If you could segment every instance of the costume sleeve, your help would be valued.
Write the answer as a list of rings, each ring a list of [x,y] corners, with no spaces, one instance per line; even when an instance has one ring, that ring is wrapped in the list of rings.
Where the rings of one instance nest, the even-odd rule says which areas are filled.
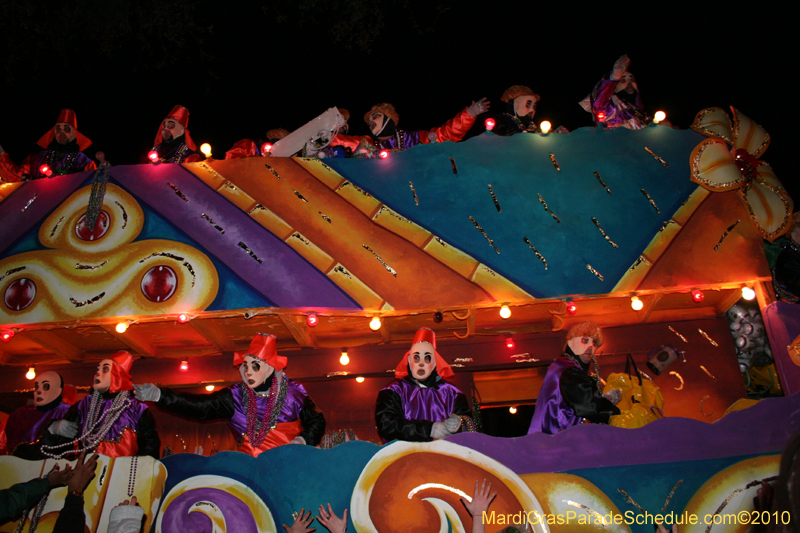
[[[451,141],[456,142],[460,141],[468,132],[475,122],[475,117],[470,116],[465,107],[460,113],[440,127],[431,129],[430,132],[435,133],[437,142]],[[425,144],[431,142],[428,138],[428,131],[420,130],[419,133],[421,143]]]
[[[44,431],[38,445],[25,448],[20,448],[19,456],[25,459],[32,460],[38,460],[47,458],[41,452],[41,447],[45,445],[50,446],[61,445],[76,440],[50,433],[49,426]],[[82,430],[82,418],[78,406],[80,402],[72,405],[67,412],[63,419],[78,424],[78,435]],[[63,448],[58,451],[59,453],[69,448]]]
[[[83,497],[69,494],[65,498],[65,502],[63,507],[60,512],[53,529],[53,533],[84,533],[85,523],[84,502]]]
[[[160,457],[160,439],[157,431],[154,416],[148,407],[142,414],[138,422],[137,435],[137,456],[150,456],[158,460]]]
[[[560,382],[560,390],[564,399],[575,411],[577,415],[594,423],[608,424],[609,416],[620,414],[619,409],[610,401],[602,396],[596,385],[595,380],[577,368],[566,368],[562,374]]]
[[[0,155],[0,181],[5,182],[20,182],[25,174],[30,174],[30,156],[26,158],[22,165],[18,166],[14,164],[11,158],[7,152]]]
[[[118,505],[111,510],[109,517],[109,521],[107,533],[139,533],[142,527],[142,523],[145,513],[143,508],[135,505]]]
[[[34,507],[50,489],[50,484],[47,478],[36,478],[27,482],[16,484],[4,490],[0,490],[0,524],[4,524],[18,518],[27,509]]]
[[[207,395],[193,394],[175,394],[170,389],[162,388],[161,393],[161,399],[155,404],[165,410],[188,418],[201,421],[232,418],[234,414],[234,405],[232,393],[228,387]]]
[[[299,436],[304,438],[307,445],[315,446],[319,444],[325,432],[326,422],[323,414],[310,397],[306,395],[302,409],[299,416],[303,429]]]
[[[349,148],[353,151],[358,147],[363,137],[364,136],[354,136],[338,134],[335,138],[330,144],[332,146],[343,146]]]
[[[432,441],[431,433],[433,422],[425,420],[409,420],[405,418],[401,400],[398,394],[390,390],[381,390],[378,396],[376,404],[376,422],[378,433],[384,441],[399,440],[418,442],[427,442]]]
[[[611,99],[620,80],[610,80],[610,74],[603,77],[593,89],[591,98],[592,102],[592,108],[594,115],[602,111],[608,119],[614,114],[615,108]]]

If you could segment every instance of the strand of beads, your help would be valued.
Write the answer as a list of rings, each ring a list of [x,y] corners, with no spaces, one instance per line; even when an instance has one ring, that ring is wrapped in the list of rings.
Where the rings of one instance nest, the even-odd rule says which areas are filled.
[[[274,429],[278,416],[282,410],[288,389],[286,381],[282,375],[276,375],[269,393],[269,397],[262,420],[259,420],[257,412],[258,408],[257,401],[258,396],[253,390],[248,387],[243,387],[243,402],[245,407],[247,424],[247,435],[252,446],[257,447],[261,445],[271,429]]]
[[[129,498],[133,496],[135,490],[136,476],[137,470],[138,456],[133,456],[131,459],[131,467],[128,484],[127,494]]]

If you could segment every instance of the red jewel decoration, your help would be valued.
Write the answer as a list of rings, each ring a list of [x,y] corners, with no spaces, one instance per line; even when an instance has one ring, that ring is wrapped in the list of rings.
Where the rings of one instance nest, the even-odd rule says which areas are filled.
[[[98,240],[106,234],[109,228],[110,217],[106,211],[100,211],[96,220],[95,226],[93,230],[90,230],[86,225],[86,214],[82,215],[76,223],[75,232],[78,237],[79,238],[84,241],[93,241]]]
[[[734,151],[735,162],[737,166],[742,173],[746,177],[751,180],[755,178],[757,172],[757,168],[759,164],[758,160],[744,149],[739,148]]]
[[[25,309],[34,301],[36,294],[36,285],[32,280],[25,278],[18,278],[9,284],[5,290],[4,301],[7,308],[13,311],[19,311]]]
[[[173,295],[177,287],[177,275],[173,269],[165,265],[161,265],[152,268],[146,272],[141,281],[141,290],[145,297],[149,300],[157,303],[166,301]]]

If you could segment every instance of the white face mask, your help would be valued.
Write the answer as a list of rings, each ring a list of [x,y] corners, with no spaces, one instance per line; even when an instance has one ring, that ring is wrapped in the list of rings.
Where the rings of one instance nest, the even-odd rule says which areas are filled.
[[[532,120],[536,112],[537,103],[538,101],[536,97],[532,95],[518,96],[514,101],[514,110],[516,115],[522,117],[529,116]]]
[[[373,135],[377,137],[383,130],[387,120],[388,120],[386,116],[381,113],[376,111],[371,114],[369,118],[368,126]]]
[[[273,367],[257,358],[246,355],[243,362],[240,366],[240,373],[243,383],[252,389],[258,388],[275,372]]]
[[[575,337],[566,342],[567,344],[574,354],[580,358],[585,364],[590,362],[595,351],[595,343],[593,337],[584,336],[582,337]]]
[[[60,122],[55,124],[54,130],[54,134],[56,141],[60,144],[65,145],[75,140],[76,138],[76,130],[71,125],[67,123]]]
[[[434,350],[431,344],[426,342],[413,343],[408,359],[409,367],[411,371],[411,376],[418,381],[424,381],[431,375],[436,366],[436,362],[434,354]]]
[[[94,378],[93,389],[102,393],[106,392],[110,389],[111,379],[111,370],[113,367],[114,362],[110,359],[104,359],[99,364]]]
[[[42,406],[47,405],[57,399],[62,392],[61,379],[57,373],[52,371],[47,371],[36,376],[34,384],[34,400],[36,406]]]
[[[162,123],[161,130],[163,142],[169,142],[185,134],[185,129],[181,123],[176,120],[171,118],[167,118]]]

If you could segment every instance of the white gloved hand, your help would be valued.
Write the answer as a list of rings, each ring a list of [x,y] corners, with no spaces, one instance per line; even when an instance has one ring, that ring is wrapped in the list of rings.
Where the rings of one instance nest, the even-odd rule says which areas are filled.
[[[454,414],[452,414],[443,422],[446,428],[451,434],[455,434],[460,428],[462,422],[460,417]]]
[[[631,62],[630,58],[625,54],[618,59],[615,63],[613,68],[612,77],[613,80],[620,80],[625,73],[629,67]]]
[[[291,440],[289,444],[293,444],[304,445],[306,444],[306,442],[304,438],[300,436],[298,436]]]
[[[158,402],[161,397],[161,389],[154,384],[144,384],[140,385],[134,384],[133,386],[136,399],[143,402]]]
[[[48,428],[51,434],[62,436],[71,439],[77,436],[78,430],[78,425],[77,423],[64,420],[56,420]]]
[[[489,106],[490,102],[485,97],[476,102],[473,101],[471,105],[467,109],[467,113],[473,118],[489,110]]]
[[[448,437],[452,435],[452,433],[448,431],[445,425],[445,422],[434,422],[431,431],[431,437],[435,439],[442,439]]]

